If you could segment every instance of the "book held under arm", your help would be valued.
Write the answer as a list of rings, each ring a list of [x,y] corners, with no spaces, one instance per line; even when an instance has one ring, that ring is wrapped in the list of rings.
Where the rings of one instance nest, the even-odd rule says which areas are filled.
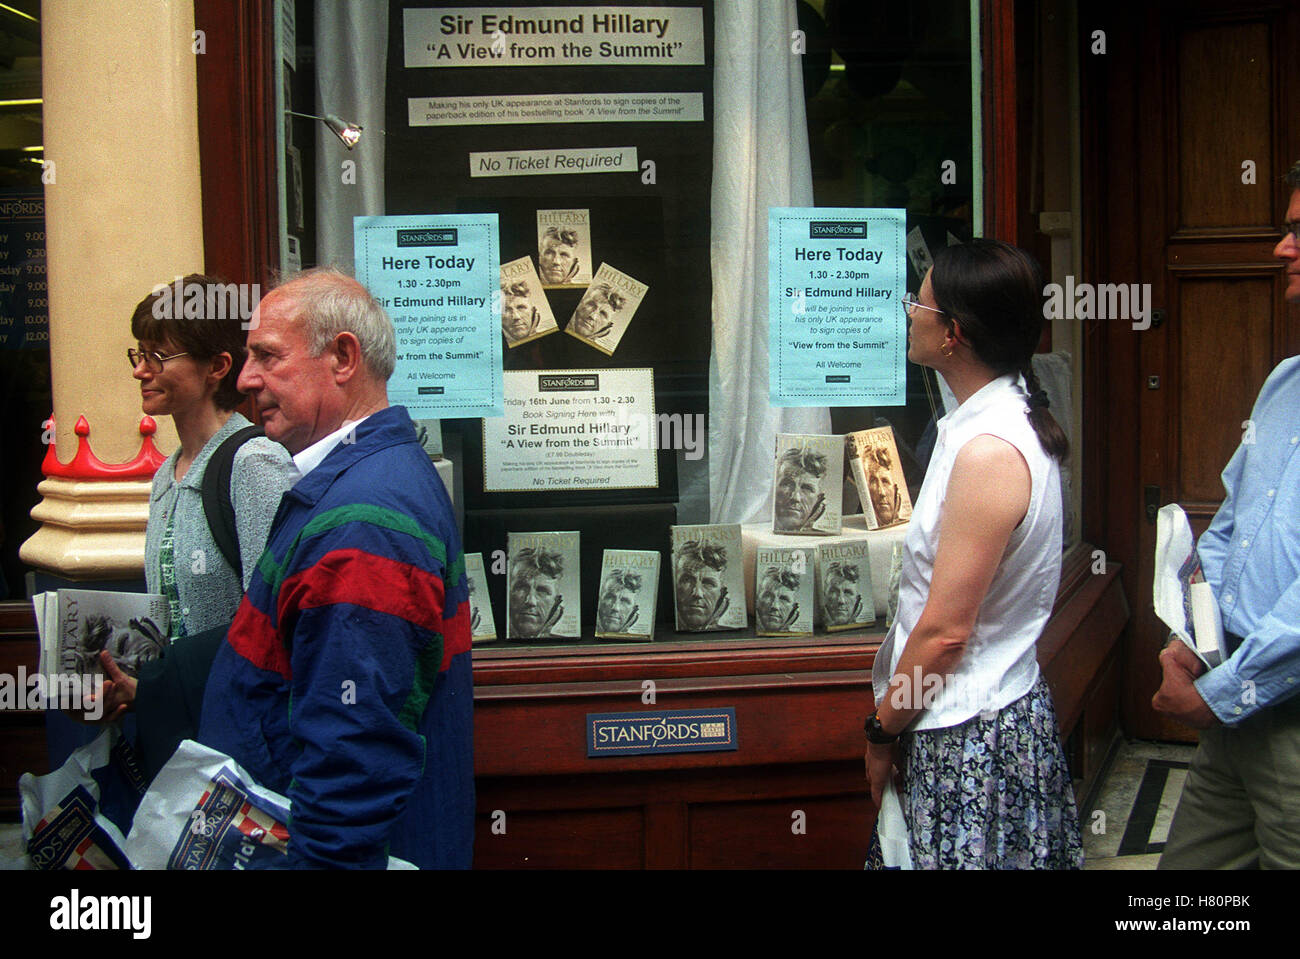
[[[1211,585],[1205,581],[1189,522],[1182,508],[1176,504],[1169,504],[1158,510],[1157,519],[1153,597],[1155,612],[1177,638],[1190,648],[1211,669],[1228,658],[1219,604]]]

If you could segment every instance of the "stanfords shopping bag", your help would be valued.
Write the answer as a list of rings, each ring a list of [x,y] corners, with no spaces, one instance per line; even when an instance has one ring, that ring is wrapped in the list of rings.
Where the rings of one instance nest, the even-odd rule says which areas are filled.
[[[239,764],[225,754],[185,739],[155,778],[138,809],[123,850],[137,868],[194,870],[231,869],[287,869],[289,806],[287,798],[256,783]],[[389,868],[415,868],[400,860],[390,859]]]

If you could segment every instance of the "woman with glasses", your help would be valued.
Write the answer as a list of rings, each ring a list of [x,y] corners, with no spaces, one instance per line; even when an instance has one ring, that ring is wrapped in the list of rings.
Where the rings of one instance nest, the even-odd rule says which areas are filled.
[[[895,770],[901,770],[901,804],[908,831],[908,847],[914,868],[1081,868],[1083,856],[1071,778],[1059,740],[1051,696],[1037,665],[1036,644],[1053,606],[1061,574],[1062,518],[1059,466],[1069,447],[1030,366],[1043,324],[1042,280],[1034,260],[1016,247],[988,239],[940,250],[916,297],[905,302],[909,320],[908,359],[942,373],[960,404],[937,423],[937,443],[906,534],[897,618],[876,657],[872,676],[877,710],[867,719],[867,777],[877,805]],[[872,841],[872,863],[879,864],[879,843]]]
[[[136,308],[130,324],[139,349],[128,350],[128,357],[140,386],[143,413],[173,417],[181,447],[170,455],[154,476],[146,536],[146,578],[149,591],[166,595],[171,605],[171,641],[231,622],[262,551],[282,495],[291,486],[292,463],[284,447],[264,437],[250,439],[239,448],[233,460],[230,494],[234,508],[243,578],[226,562],[210,531],[201,498],[202,478],[209,459],[222,441],[251,424],[235,410],[242,398],[235,385],[244,361],[246,332],[236,307],[225,294],[234,287],[195,273],[183,279],[178,297],[174,285],[148,295]]]

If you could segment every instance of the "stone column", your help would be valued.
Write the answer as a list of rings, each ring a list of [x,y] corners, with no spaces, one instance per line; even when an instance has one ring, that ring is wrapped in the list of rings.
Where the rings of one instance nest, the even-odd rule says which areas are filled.
[[[44,0],[42,7],[42,61],[46,171],[45,180],[52,386],[59,458],[67,463],[79,446],[73,427],[85,416],[95,457],[110,465],[135,460],[141,448],[139,387],[129,372],[125,351],[133,344],[128,323],[134,306],[157,284],[203,268],[203,255],[193,5],[175,0],[102,0],[90,6],[82,0]],[[146,469],[129,478],[48,475],[39,488],[46,499],[32,513],[45,524],[21,549],[26,563],[71,578],[126,578],[140,575],[149,485]],[[158,445],[165,451],[177,445],[170,418],[158,422]]]

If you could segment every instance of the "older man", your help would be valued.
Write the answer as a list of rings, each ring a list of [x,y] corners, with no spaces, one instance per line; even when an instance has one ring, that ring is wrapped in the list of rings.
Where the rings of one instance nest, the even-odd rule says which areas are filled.
[[[1251,414],[1251,428],[1221,474],[1227,496],[1197,546],[1203,570],[1218,599],[1231,655],[1209,672],[1185,645],[1175,640],[1162,652],[1163,682],[1152,702],[1155,708],[1202,731],[1159,868],[1300,868],[1300,563],[1300,356],[1280,362],[1264,383]],[[1295,164],[1286,178],[1292,191],[1283,236],[1273,253],[1285,266],[1285,298],[1300,305],[1300,163]]]
[[[470,632],[464,563],[450,503],[404,408],[388,405],[386,384],[396,361],[391,320],[361,285],[341,273],[321,270],[300,275],[266,295],[257,310],[238,387],[255,399],[268,436],[287,447],[301,476],[284,498],[256,573],[213,665],[203,706],[199,740],[232,756],[260,783],[288,795],[292,808],[287,862],[298,867],[384,867],[390,852],[423,868],[470,866],[474,805],[472,756]]]

